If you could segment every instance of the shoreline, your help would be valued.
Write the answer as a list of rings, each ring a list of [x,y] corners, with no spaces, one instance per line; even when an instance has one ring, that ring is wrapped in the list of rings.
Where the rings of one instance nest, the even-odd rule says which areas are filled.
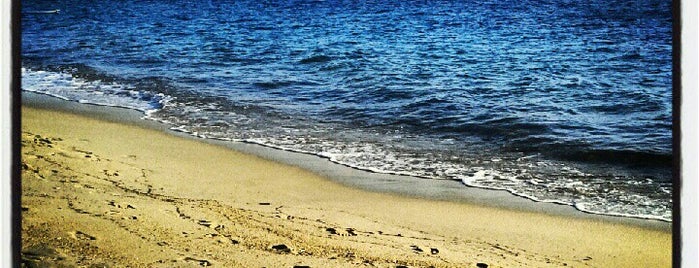
[[[22,106],[67,112],[108,121],[148,128],[164,132],[175,136],[216,145],[284,164],[302,168],[344,185],[368,191],[442,201],[466,203],[489,207],[500,208],[518,211],[541,213],[549,215],[579,218],[626,224],[665,231],[672,231],[672,222],[654,219],[591,213],[579,210],[573,206],[552,202],[543,202],[516,195],[504,190],[498,190],[467,186],[460,182],[449,180],[435,180],[403,175],[378,173],[346,166],[316,155],[280,149],[260,144],[202,138],[183,132],[170,129],[166,124],[145,118],[143,112],[127,108],[81,103],[39,93],[22,91]]]
[[[235,150],[201,139],[183,138],[189,135],[161,131],[127,122],[124,114],[115,115],[102,108],[62,103],[69,112],[30,106],[22,106],[22,256],[25,263],[41,264],[59,260],[62,264],[152,267],[195,266],[249,267],[264,264],[275,267],[352,267],[370,265],[381,267],[473,267],[481,263],[493,267],[538,267],[571,266],[614,267],[668,267],[672,261],[672,234],[669,230],[585,217],[560,215],[544,210],[540,212],[480,205],[496,198],[464,202],[437,200],[406,194],[363,190],[300,167]],[[304,155],[280,154],[305,163]],[[383,185],[400,185],[401,181],[383,181]],[[85,108],[92,117],[80,113]]]

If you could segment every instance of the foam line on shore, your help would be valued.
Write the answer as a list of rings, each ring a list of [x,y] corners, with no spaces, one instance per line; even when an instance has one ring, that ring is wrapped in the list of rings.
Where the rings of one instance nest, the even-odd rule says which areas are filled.
[[[422,179],[407,175],[379,173],[360,169],[334,162],[330,159],[316,155],[280,149],[256,143],[210,139],[193,136],[189,133],[174,130],[159,122],[144,119],[144,112],[125,108],[72,102],[46,95],[29,92],[22,92],[22,104],[33,107],[71,112],[109,121],[134,125],[159,130],[181,137],[200,140],[209,143],[230,148],[234,150],[282,163],[303,168],[345,185],[371,191],[438,200],[472,203],[478,205],[563,216],[607,221],[664,230],[670,230],[673,223],[651,219],[633,218],[622,215],[604,215],[589,213],[576,207],[555,202],[543,202],[529,198],[515,195],[507,191],[469,186],[464,188],[464,183],[459,181]]]

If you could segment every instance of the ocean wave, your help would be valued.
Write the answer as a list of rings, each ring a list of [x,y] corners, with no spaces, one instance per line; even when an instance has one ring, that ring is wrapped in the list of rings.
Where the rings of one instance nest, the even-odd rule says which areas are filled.
[[[24,68],[21,69],[22,81],[22,90],[49,95],[67,100],[106,106],[120,107],[132,109],[148,113],[152,113],[164,107],[172,98],[162,93],[155,93],[144,90],[140,90],[132,86],[118,83],[110,79],[101,80],[95,78],[100,76],[96,76],[91,73],[80,73],[80,75],[75,75],[68,73],[51,71],[35,70]]]

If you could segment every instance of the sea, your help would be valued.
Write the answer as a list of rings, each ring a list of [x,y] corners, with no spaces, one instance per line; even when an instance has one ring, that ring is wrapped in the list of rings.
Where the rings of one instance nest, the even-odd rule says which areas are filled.
[[[163,122],[174,130],[209,139],[253,143],[289,151],[316,155],[343,165],[372,172],[408,175],[416,179],[453,180],[465,186],[502,190],[536,201],[564,204],[589,213],[671,221],[673,177],[672,116],[672,16],[670,0],[594,0],[364,1],[154,0],[132,1],[25,0],[21,1],[21,89],[78,102],[142,110],[145,119]]]

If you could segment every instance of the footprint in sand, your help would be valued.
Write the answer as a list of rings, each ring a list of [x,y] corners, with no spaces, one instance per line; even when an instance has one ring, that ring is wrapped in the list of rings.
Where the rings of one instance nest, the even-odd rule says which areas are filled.
[[[326,228],[326,231],[332,235],[338,235],[338,233],[336,229],[331,227],[327,227],[329,228]]]
[[[198,259],[190,257],[186,257],[185,256],[184,261],[190,262],[194,262],[197,263],[201,266],[207,267],[208,266],[212,266],[212,264],[210,261],[203,259]]]
[[[70,233],[71,236],[76,239],[81,240],[97,240],[97,238],[84,232],[78,230],[73,233]]]
[[[205,219],[202,219],[198,221],[198,224],[206,227],[210,227],[214,224],[210,221]]]
[[[66,256],[58,252],[57,250],[46,245],[37,245],[21,250],[21,259],[22,267],[72,267],[69,265],[69,261]]]
[[[287,246],[284,244],[279,244],[269,247],[279,253],[290,253],[291,251],[291,249]]]
[[[415,250],[415,253],[421,253],[424,251],[421,248],[416,245],[412,245],[409,247],[411,247],[414,252]]]
[[[97,161],[100,161],[99,157],[92,152],[76,148],[77,147],[72,147],[73,154],[77,157],[82,157]]]
[[[330,227],[328,227],[324,230],[331,235],[350,236],[357,236],[356,230],[353,228],[345,228],[345,232],[347,233],[343,233],[341,234],[337,229]]]

